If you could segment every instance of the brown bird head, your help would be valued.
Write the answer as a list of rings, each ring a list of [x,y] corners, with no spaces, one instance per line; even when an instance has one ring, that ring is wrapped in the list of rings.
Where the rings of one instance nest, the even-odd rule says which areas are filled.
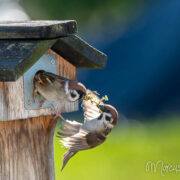
[[[118,112],[115,107],[112,106],[108,104],[104,104],[99,106],[101,111],[102,111],[102,116],[101,114],[102,118],[106,119],[105,120],[107,124],[108,123],[114,126],[117,124],[118,118]],[[103,116],[104,113],[104,118]]]
[[[75,101],[82,98],[82,97],[86,95],[86,88],[82,83],[75,81],[69,80],[68,88],[69,92],[69,100],[71,101]]]
[[[34,83],[37,82],[42,84],[43,83],[42,80],[41,76],[46,72],[44,70],[40,70],[38,71],[37,71],[34,77],[33,83],[34,81]]]

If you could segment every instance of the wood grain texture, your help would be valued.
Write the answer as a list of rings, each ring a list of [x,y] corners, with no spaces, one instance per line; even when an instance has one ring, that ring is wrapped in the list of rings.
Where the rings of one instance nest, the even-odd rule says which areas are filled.
[[[65,59],[52,50],[50,49],[46,52],[49,53],[54,54],[56,56],[58,68],[57,68],[58,70],[58,74],[61,76],[63,76],[69,79],[76,80],[77,78],[77,74],[76,67],[69,62]]]
[[[55,180],[54,169],[54,162],[53,139],[53,135],[55,124],[56,126],[57,119],[52,119],[52,116],[46,116],[42,117],[32,118],[27,119],[11,121],[7,122],[0,122],[0,180]]]
[[[23,119],[32,117],[36,117],[48,115],[52,115],[53,113],[51,109],[52,108],[48,108],[33,110],[26,110],[24,106],[24,94],[23,81],[23,77],[20,77],[17,81],[13,82],[0,82],[0,121],[6,121],[19,119]],[[63,76],[67,78],[75,80],[77,77],[76,71],[76,67],[75,67],[67,61],[57,54],[51,50],[50,50],[46,53],[51,53],[56,55],[57,62],[59,75]],[[69,103],[63,104],[61,105],[62,109],[62,113],[67,112],[77,111],[78,109],[78,104],[77,102],[75,103]]]

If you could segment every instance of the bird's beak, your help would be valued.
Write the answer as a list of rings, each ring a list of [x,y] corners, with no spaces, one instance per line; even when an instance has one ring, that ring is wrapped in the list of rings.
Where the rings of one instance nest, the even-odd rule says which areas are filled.
[[[82,95],[84,97],[88,94],[85,92],[83,92]]]
[[[86,88],[83,84],[78,82],[77,85],[78,87],[79,85],[80,94],[80,98],[84,97],[85,95],[86,97],[87,92]]]
[[[86,95],[87,91],[86,87],[81,83],[79,83],[77,84],[81,86],[81,91],[84,93],[82,93],[84,97]]]
[[[99,109],[103,112],[105,111],[105,109],[104,105],[99,105]]]

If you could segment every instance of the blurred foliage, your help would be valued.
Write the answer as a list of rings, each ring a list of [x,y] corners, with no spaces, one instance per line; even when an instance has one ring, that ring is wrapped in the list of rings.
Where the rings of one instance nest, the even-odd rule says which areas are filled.
[[[69,0],[71,1],[63,0],[51,0],[53,1],[45,0],[20,0],[20,2],[25,8],[28,13],[31,17],[33,19],[51,19],[49,20],[56,19],[63,19],[61,20],[68,19],[73,19],[77,20],[78,24],[87,24],[90,22],[97,23],[103,23],[108,21],[112,22],[117,20],[122,19],[128,16],[130,17],[131,12],[135,10],[138,11],[138,6],[144,6],[146,3],[142,0],[110,0],[112,1],[106,0],[85,0],[87,1],[81,0]]]
[[[180,155],[179,157],[180,148],[179,139],[180,135],[178,118],[172,118],[168,119],[161,121],[156,120],[156,122],[143,124],[138,122],[124,125],[122,125],[114,130],[108,137],[106,142],[100,146],[96,148],[86,151],[80,152],[71,159],[61,174],[60,170],[62,165],[62,157],[64,153],[64,149],[60,146],[58,138],[55,137],[55,150],[56,180],[61,180],[59,179],[68,180],[76,179],[95,180],[106,180],[113,179],[111,180],[130,179],[137,180],[141,179],[152,180],[159,180],[163,179],[170,180],[176,180],[180,178],[180,172],[177,173],[173,172],[164,173],[165,176],[162,176],[160,166],[158,168],[156,173],[150,172],[146,172],[146,163],[149,161],[156,162],[161,159],[165,164],[180,164]],[[57,131],[59,124],[56,130]]]

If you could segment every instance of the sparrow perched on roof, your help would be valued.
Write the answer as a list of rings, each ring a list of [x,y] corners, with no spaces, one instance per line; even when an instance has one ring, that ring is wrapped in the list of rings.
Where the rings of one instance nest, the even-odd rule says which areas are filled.
[[[39,94],[44,97],[43,101],[41,103],[41,107],[46,100],[53,101],[74,102],[80,99],[86,94],[86,90],[85,86],[81,83],[73,80],[69,80],[65,78],[43,70],[39,70],[35,75],[33,80],[34,88],[33,96],[35,101],[36,96]]]
[[[75,121],[73,121],[65,120],[59,113],[59,116],[62,120],[62,127],[60,128],[60,132],[58,132],[58,137],[62,138],[62,140],[60,140],[64,147],[68,148],[68,151],[64,154],[63,159],[63,165],[61,170],[64,170],[63,169],[71,157],[72,157],[79,151],[85,150],[96,147],[97,146],[103,143],[106,139],[106,137],[111,131],[116,124],[118,120],[118,113],[116,109],[112,106],[101,102],[99,106],[97,107],[96,101],[97,102],[101,100],[97,97],[99,96],[94,95],[94,99],[90,100],[83,100],[82,107],[84,111],[84,123],[82,124]],[[86,91],[89,92],[94,93],[89,90]]]

